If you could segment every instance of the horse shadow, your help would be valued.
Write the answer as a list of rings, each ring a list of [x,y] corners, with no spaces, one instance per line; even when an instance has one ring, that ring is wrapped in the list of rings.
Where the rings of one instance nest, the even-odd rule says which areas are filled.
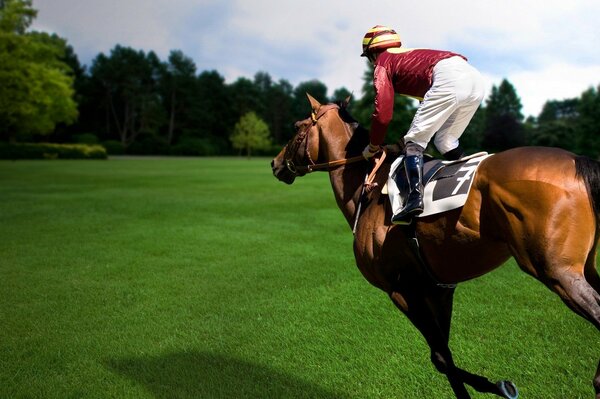
[[[259,398],[303,398],[346,399],[350,397],[346,394],[331,391],[299,378],[260,364],[255,364],[245,360],[207,352],[181,352],[160,356],[123,359],[112,359],[105,361],[105,365],[111,370],[141,384],[158,399],[196,399],[200,398],[215,399],[238,398],[242,399]]]

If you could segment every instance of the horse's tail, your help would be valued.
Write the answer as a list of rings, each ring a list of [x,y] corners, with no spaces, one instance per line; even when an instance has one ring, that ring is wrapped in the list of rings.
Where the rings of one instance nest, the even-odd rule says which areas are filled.
[[[599,220],[600,216],[599,210],[600,204],[600,162],[584,156],[577,156],[575,159],[576,175],[582,178],[586,183],[588,194],[592,203],[596,218],[596,228],[594,244],[589,253],[585,265],[585,279],[595,289],[597,293],[600,293],[600,277],[596,268],[596,256],[600,233],[600,224]]]
[[[596,215],[600,216],[600,162],[597,161],[585,156],[577,156],[575,159],[576,176],[580,177],[585,181],[590,198]]]

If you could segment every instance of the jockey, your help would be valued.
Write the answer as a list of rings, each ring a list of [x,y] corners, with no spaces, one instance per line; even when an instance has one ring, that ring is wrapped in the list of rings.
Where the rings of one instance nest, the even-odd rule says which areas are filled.
[[[392,216],[392,223],[409,223],[413,216],[423,213],[423,188],[422,184],[423,152],[434,135],[434,145],[447,160],[461,159],[463,151],[459,144],[459,139],[484,98],[484,82],[479,72],[468,64],[464,56],[448,51],[424,49],[414,49],[402,47],[400,36],[391,28],[378,25],[367,31],[362,43],[363,55],[374,64],[374,79],[375,99],[370,131],[370,144],[363,150],[363,155],[367,160],[378,151],[384,140],[388,126],[392,119],[395,93],[416,98],[421,101],[408,132],[404,137],[404,164],[410,190],[406,204],[399,214]]]

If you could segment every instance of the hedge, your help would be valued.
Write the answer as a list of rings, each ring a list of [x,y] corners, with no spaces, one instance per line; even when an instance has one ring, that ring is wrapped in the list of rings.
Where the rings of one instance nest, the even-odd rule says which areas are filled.
[[[0,159],[9,159],[13,160],[20,159],[107,159],[107,153],[105,148],[100,145],[76,144],[33,143],[0,143]]]

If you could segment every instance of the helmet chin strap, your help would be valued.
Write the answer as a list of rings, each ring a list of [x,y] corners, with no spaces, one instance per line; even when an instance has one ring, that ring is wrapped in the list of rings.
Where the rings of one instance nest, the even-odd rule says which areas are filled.
[[[363,55],[366,56],[371,63],[374,63],[376,59],[376,56],[370,51],[370,47],[372,44],[375,38],[385,34],[392,33],[396,34],[396,32],[392,30],[385,30],[378,32],[374,33],[367,44],[364,48]]]
[[[370,39],[368,43],[365,48],[364,52],[369,59],[370,57],[370,47],[375,38],[379,36],[374,33],[372,37]]]

